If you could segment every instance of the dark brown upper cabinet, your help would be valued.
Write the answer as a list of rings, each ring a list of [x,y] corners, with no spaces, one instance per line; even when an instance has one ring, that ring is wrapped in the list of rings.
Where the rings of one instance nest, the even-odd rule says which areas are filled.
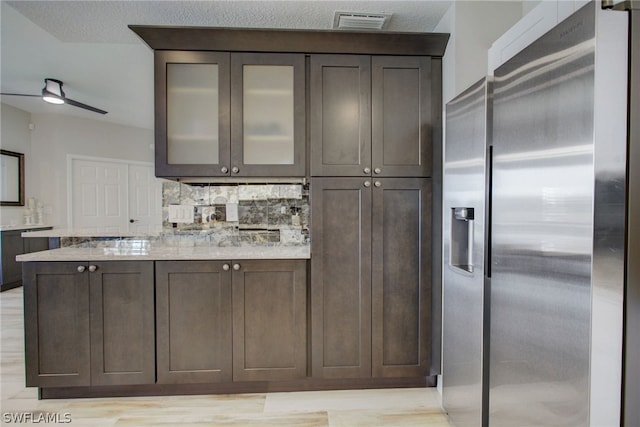
[[[310,110],[311,176],[368,176],[391,177],[431,177],[433,125],[441,102],[431,99],[440,92],[440,63],[432,64],[432,58],[425,56],[316,55],[312,55],[310,62]]]
[[[156,132],[156,176],[172,178],[189,177],[246,176],[305,176],[305,87],[304,54],[265,54],[188,51],[155,51]]]
[[[441,61],[449,38],[448,34],[430,33],[192,27],[129,25],[155,53],[156,133],[156,176],[169,178],[232,176],[304,176],[308,173],[306,161],[311,156],[311,176],[431,177],[433,168],[439,170],[436,150],[440,140],[441,90]],[[310,134],[312,155],[305,155],[306,139]],[[305,69],[305,56],[311,56],[311,71]],[[307,130],[306,117],[312,122]]]
[[[225,176],[229,174],[230,151],[230,54],[214,52],[168,51],[155,51],[155,154],[156,176],[163,177],[206,176]]]
[[[310,88],[311,110],[310,118],[311,140],[311,175],[316,176],[363,176],[371,174],[371,63],[370,56],[360,55],[312,55],[310,60],[311,76]]]
[[[231,174],[245,176],[304,176],[306,171],[305,164],[305,55],[295,54],[248,53],[232,53],[231,61]]]

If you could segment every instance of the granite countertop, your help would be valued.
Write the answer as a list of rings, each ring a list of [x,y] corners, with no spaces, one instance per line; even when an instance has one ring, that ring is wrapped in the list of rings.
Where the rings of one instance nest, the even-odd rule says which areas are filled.
[[[310,259],[310,246],[244,246],[232,247],[192,246],[186,247],[164,245],[160,243],[152,243],[147,240],[127,240],[125,241],[116,241],[113,245],[105,247],[68,247],[19,255],[15,259],[20,262],[39,261],[109,261],[132,260],[230,260],[253,259]]]
[[[159,236],[160,232],[147,233],[133,232],[124,232],[120,231],[116,232],[98,232],[94,230],[68,229],[62,228],[55,228],[48,230],[30,231],[22,233],[21,237],[34,237],[32,238],[41,237],[120,237],[150,237]],[[25,228],[38,228],[36,227],[22,227]]]

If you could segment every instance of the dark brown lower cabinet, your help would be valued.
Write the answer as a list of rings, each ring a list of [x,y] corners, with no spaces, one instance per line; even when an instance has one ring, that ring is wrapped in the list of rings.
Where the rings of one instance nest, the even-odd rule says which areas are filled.
[[[233,263],[233,381],[267,381],[299,379],[307,376],[307,325],[306,260],[247,260]]]
[[[31,387],[86,386],[91,384],[90,361],[90,335],[88,273],[84,272],[89,264],[76,262],[32,262],[23,264],[26,376],[26,386]],[[77,268],[82,266],[83,272],[78,272]]]
[[[372,200],[372,283],[372,373],[374,377],[415,377],[428,375],[430,366],[431,322],[431,203],[430,180],[417,178],[390,178],[373,181]]]
[[[319,378],[363,378],[371,376],[371,190],[363,185],[367,180],[356,178],[318,178],[311,181],[312,230],[311,295],[312,348],[312,376]]]
[[[122,261],[103,262],[29,262],[24,264],[25,331],[26,377],[27,386],[54,387],[105,385],[147,384],[155,382],[155,347],[153,311],[154,294],[153,285],[153,262]]]
[[[430,348],[430,220],[431,200],[430,180],[426,178],[316,178],[311,182],[312,224],[311,299],[313,377],[321,378],[416,377],[428,375]]]
[[[21,236],[22,229],[15,231],[6,231],[0,232],[0,249],[1,255],[0,268],[0,289],[4,290],[19,286],[21,279],[21,264],[15,261],[16,256],[25,253],[24,240]]]
[[[152,261],[109,261],[111,262],[89,263],[90,313],[91,325],[90,331],[91,343],[91,385],[102,385],[150,384],[155,382],[154,285],[154,270]]]
[[[11,289],[22,285],[22,268],[21,263],[16,261],[16,256],[28,253],[46,250],[49,249],[48,244],[48,238],[44,237],[30,238],[21,238],[22,232],[35,231],[34,229],[20,229],[18,230],[8,230],[0,232],[0,291]],[[50,227],[36,229],[40,230],[52,229]]]
[[[156,261],[156,306],[158,383],[210,383],[240,381],[276,381],[303,378],[307,376],[307,329],[306,260],[244,260],[238,261]]]
[[[215,261],[156,261],[156,311],[157,345],[157,383],[205,383],[228,382],[232,381],[232,359],[231,274],[229,262]]]

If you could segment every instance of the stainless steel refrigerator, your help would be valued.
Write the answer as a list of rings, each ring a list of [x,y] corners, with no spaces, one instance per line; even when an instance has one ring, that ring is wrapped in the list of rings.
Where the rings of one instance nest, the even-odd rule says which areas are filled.
[[[488,320],[488,289],[485,264],[488,232],[486,214],[488,179],[488,167],[491,109],[491,82],[482,79],[446,105],[446,141],[444,149],[443,204],[443,354],[443,403],[452,420],[461,426],[481,426],[488,400],[484,399],[488,382],[484,380],[487,351],[488,328],[483,327]]]
[[[628,322],[631,310],[624,311],[626,291],[635,286],[627,268],[628,240],[640,239],[640,235],[631,235],[629,196],[638,185],[628,180],[628,150],[632,143],[629,123],[640,120],[628,92],[636,85],[629,77],[640,72],[629,68],[629,56],[639,48],[630,35],[629,13],[601,9],[600,3],[590,2],[496,70],[493,80],[482,80],[447,104],[443,192],[443,405],[455,426],[618,426],[631,421],[634,415],[631,402],[640,400],[621,378],[635,369],[630,363],[630,334],[637,334]]]

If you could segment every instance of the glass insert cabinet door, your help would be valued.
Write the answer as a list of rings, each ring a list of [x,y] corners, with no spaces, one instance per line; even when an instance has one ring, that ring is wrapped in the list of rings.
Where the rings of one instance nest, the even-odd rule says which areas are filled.
[[[230,86],[229,81],[230,53],[216,52],[156,51],[156,175],[171,177],[228,175],[230,158]]]
[[[231,59],[231,97],[232,101],[231,154],[231,175],[256,176],[305,176],[304,154],[305,110],[304,81],[304,55],[290,54],[253,54],[233,53]]]
[[[244,65],[243,70],[243,163],[247,165],[262,164],[294,164],[294,109],[293,66],[287,65]]]
[[[218,116],[219,112],[218,99],[219,75],[218,64],[180,64],[172,63],[167,65],[167,160],[169,164],[196,164],[200,163],[215,164],[219,163],[219,135]]]

